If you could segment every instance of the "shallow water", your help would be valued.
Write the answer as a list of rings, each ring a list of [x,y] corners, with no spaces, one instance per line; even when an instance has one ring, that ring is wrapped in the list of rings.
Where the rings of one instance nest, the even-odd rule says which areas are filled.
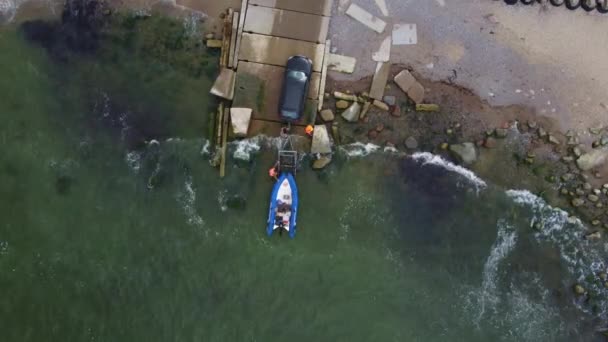
[[[309,170],[307,157],[297,178],[301,199],[297,238],[266,237],[264,229],[271,184],[265,172],[273,162],[276,140],[262,137],[230,144],[227,177],[221,181],[210,163],[206,110],[212,106],[207,96],[211,75],[177,67],[184,60],[171,58],[166,50],[147,53],[100,39],[101,49],[93,53],[69,55],[67,63],[12,27],[0,30],[0,117],[1,222],[0,227],[0,316],[4,341],[139,341],[226,340],[277,341],[446,341],[592,341],[599,337],[592,332],[601,325],[606,303],[597,299],[588,303],[572,296],[571,284],[581,281],[598,299],[605,291],[595,274],[605,269],[603,246],[582,241],[582,226],[526,191],[506,191],[428,152],[411,157],[360,143],[339,148],[330,167],[318,173]],[[150,30],[146,38],[155,41],[162,32]]]

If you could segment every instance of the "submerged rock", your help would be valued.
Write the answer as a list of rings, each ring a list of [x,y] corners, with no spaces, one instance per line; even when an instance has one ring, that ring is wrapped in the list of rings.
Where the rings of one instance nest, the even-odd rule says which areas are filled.
[[[605,163],[608,158],[608,149],[604,148],[602,149],[598,149],[588,153],[581,155],[576,162],[578,167],[582,170],[586,171],[599,166]]]
[[[590,240],[597,240],[601,238],[601,233],[598,231],[585,235],[585,239]]]
[[[312,167],[313,169],[318,170],[325,168],[326,166],[330,164],[332,160],[331,158],[326,156],[322,156],[314,161]]]
[[[589,194],[588,197],[587,197],[590,202],[594,202],[594,203],[599,201],[599,197],[598,196],[593,194]]]
[[[456,158],[465,165],[469,165],[474,163],[477,159],[477,154],[474,143],[469,142],[464,142],[466,143],[450,145],[449,149]]]
[[[383,100],[386,104],[390,106],[394,106],[396,103],[396,98],[395,96],[391,96],[388,95],[384,96]]]
[[[575,294],[581,296],[579,295],[584,295],[586,291],[585,291],[584,287],[578,284],[576,284],[575,286],[574,284],[573,290]]]
[[[408,137],[405,141],[405,146],[409,149],[415,149],[418,147],[418,143],[416,139],[413,137]]]
[[[359,116],[361,108],[360,104],[357,102],[355,102],[349,107],[341,114],[344,119],[349,122],[356,122],[359,120]]]

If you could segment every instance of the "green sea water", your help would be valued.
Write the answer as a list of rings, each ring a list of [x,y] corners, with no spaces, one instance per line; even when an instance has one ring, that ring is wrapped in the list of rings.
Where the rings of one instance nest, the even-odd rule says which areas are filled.
[[[209,165],[208,116],[216,101],[208,95],[216,71],[217,55],[196,43],[186,22],[156,16],[135,18],[130,16],[114,18],[92,46],[76,46],[60,31],[49,46],[48,37],[16,25],[0,28],[0,291],[1,341],[447,341],[593,341],[600,314],[571,296],[567,288],[582,275],[588,277],[596,255],[571,253],[576,245],[561,214],[525,192],[508,193],[447,162],[425,154],[415,159],[359,143],[338,149],[331,167],[319,173],[308,169],[306,156],[297,178],[301,205],[296,239],[265,235],[265,222],[272,183],[265,172],[274,161],[276,140],[264,137],[230,144],[226,179]],[[560,227],[536,233],[529,228],[533,219]],[[562,256],[577,257],[574,265]]]

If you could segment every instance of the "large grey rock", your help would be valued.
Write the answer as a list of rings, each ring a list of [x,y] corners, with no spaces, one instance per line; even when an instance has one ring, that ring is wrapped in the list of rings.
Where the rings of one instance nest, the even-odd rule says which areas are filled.
[[[312,141],[311,148],[311,153],[315,154],[318,153],[323,154],[327,153],[331,153],[331,144],[327,130],[326,125],[316,125],[314,128]]]
[[[230,116],[233,133],[236,137],[244,137],[247,135],[249,126],[251,119],[252,113],[252,109],[248,108],[230,108]]]
[[[212,94],[224,98],[228,100],[232,100],[234,95],[235,78],[236,74],[233,70],[226,68],[222,68],[220,73],[215,82],[210,92]]]
[[[408,137],[405,141],[405,146],[409,149],[415,149],[418,147],[418,143],[416,139],[413,137]]]
[[[470,142],[466,142],[466,143],[450,145],[449,149],[456,158],[465,165],[469,165],[473,163],[477,160],[477,153],[474,144]]]
[[[360,104],[357,102],[355,102],[349,107],[341,114],[344,119],[349,122],[356,122],[359,120],[359,116],[361,108]]]
[[[597,149],[590,152],[582,155],[578,158],[576,162],[578,167],[582,170],[586,171],[592,169],[601,165],[605,163],[608,158],[608,148],[601,149]]]

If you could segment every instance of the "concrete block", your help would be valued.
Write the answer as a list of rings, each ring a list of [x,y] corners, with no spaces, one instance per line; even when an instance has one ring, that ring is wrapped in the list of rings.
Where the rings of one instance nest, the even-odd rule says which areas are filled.
[[[236,108],[234,107],[230,109],[230,116],[232,128],[232,132],[235,137],[247,137],[248,130],[252,115],[252,108]]]
[[[311,153],[315,154],[318,153],[324,154],[327,153],[331,153],[331,144],[326,126],[324,125],[315,125],[314,128],[311,147]]]
[[[419,82],[415,82],[410,88],[407,93],[408,97],[415,103],[418,104],[422,102],[424,98],[425,89],[424,88]]]
[[[386,37],[385,37],[380,46],[378,51],[374,52],[372,55],[372,60],[376,61],[377,62],[388,62],[390,59],[390,55],[392,40],[390,35]]]
[[[319,43],[326,41],[330,18],[322,16],[279,9],[249,5],[244,30],[244,31],[255,33]]]
[[[324,44],[319,44],[285,38],[275,37],[249,33],[243,33],[239,50],[239,61],[246,61],[281,66],[285,66],[288,58],[294,55],[302,55],[310,58],[313,63],[313,71],[317,72],[321,72],[322,68],[324,49]]]
[[[328,68],[329,70],[341,72],[346,73],[353,73],[356,65],[356,59],[352,57],[334,54],[329,54]]]
[[[381,101],[383,100],[384,93],[390,71],[391,64],[388,62],[378,62],[375,73],[373,77],[372,85],[369,94],[370,97]]]
[[[417,28],[416,24],[395,24],[393,28],[392,35],[392,40],[394,45],[410,45],[417,44]]]
[[[403,91],[406,93],[410,89],[412,85],[417,82],[415,78],[413,77],[409,71],[404,69],[395,76],[394,81],[401,89]]]
[[[220,75],[216,79],[212,88],[210,91],[211,94],[224,98],[228,100],[232,100],[234,95],[235,78],[236,74],[233,70],[226,68],[222,68]]]
[[[357,5],[352,3],[347,10],[346,13],[348,15],[359,22],[378,33],[382,33],[386,26],[386,22],[374,16],[362,8]]]

